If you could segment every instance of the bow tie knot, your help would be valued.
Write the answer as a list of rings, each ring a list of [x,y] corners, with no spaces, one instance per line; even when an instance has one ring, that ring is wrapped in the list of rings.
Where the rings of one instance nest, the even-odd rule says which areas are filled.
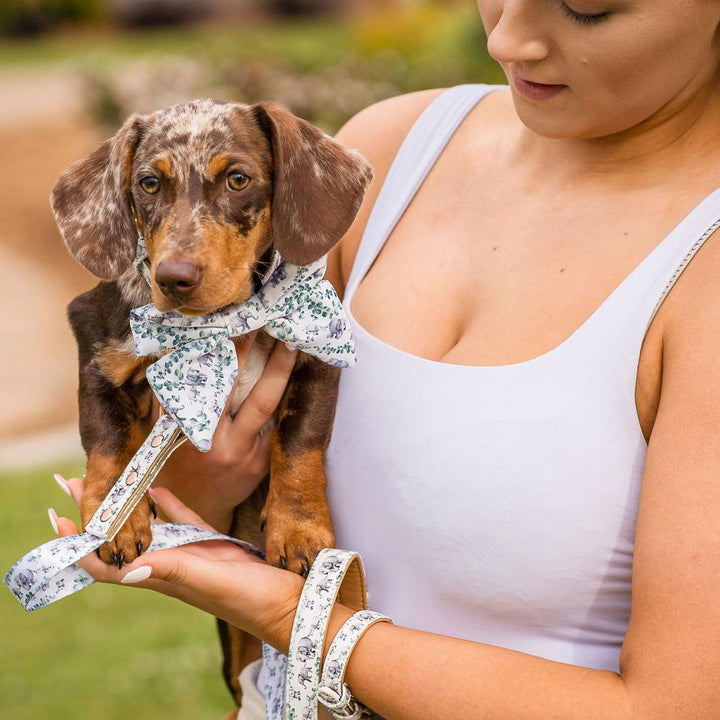
[[[176,311],[162,312],[151,305],[132,310],[130,322],[137,356],[168,352],[147,369],[147,379],[163,408],[174,419],[191,442],[202,451],[210,450],[214,433],[239,370],[233,338],[260,329],[291,347],[313,355],[334,367],[349,367],[356,363],[353,339],[341,304],[332,284],[323,278],[327,261],[324,257],[308,266],[298,266],[282,261],[258,291],[242,304],[232,305],[204,316],[186,316]]]

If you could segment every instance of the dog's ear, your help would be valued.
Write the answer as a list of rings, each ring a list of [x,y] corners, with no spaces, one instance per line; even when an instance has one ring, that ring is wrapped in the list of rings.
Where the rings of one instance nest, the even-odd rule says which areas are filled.
[[[276,102],[262,102],[251,106],[255,118],[271,143],[274,162],[273,193],[271,208],[272,231],[275,248],[285,260],[298,265],[307,265],[327,253],[344,235],[354,220],[373,175],[371,166],[358,152],[344,146],[313,125],[291,113],[285,106]]]
[[[98,149],[85,158],[76,162],[60,176],[50,195],[50,203],[63,239],[73,256],[87,269],[99,278],[112,279],[119,277],[131,264],[135,255],[137,232],[131,208],[130,181],[133,155],[141,137],[144,124],[144,115],[132,114],[114,136],[103,142]]]

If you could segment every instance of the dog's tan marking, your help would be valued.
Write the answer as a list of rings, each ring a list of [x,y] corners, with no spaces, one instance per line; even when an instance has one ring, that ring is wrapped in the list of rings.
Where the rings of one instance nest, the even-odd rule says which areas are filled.
[[[172,177],[173,173],[173,166],[171,158],[167,155],[163,155],[155,159],[153,163],[157,169],[166,177]]]
[[[137,432],[132,432],[132,440],[120,455],[106,455],[94,452],[89,453],[83,487],[83,495],[81,505],[81,514],[84,525],[90,518],[122,472],[136,450],[141,444],[142,440]]]
[[[112,337],[106,345],[96,344],[95,363],[102,373],[114,386],[119,387],[130,379],[138,383],[144,379],[147,366],[153,362],[155,358],[137,358],[128,352],[127,344]]]
[[[211,159],[207,166],[206,177],[211,178],[216,178],[220,172],[221,172],[230,164],[231,160],[226,154],[218,154]]]
[[[168,238],[172,225],[172,220],[171,216],[165,216],[156,229],[146,236],[146,247],[152,263],[152,273],[153,277],[157,264],[157,260],[161,259],[168,243]]]
[[[324,454],[321,448],[312,449],[303,454],[288,458],[282,448],[276,433],[271,439],[271,476],[269,492],[262,516],[266,523],[266,550],[268,563],[281,566],[283,557],[286,568],[301,574],[312,562],[321,548],[334,546],[334,533],[325,495],[326,478],[324,468]]]
[[[89,453],[80,510],[83,528],[91,518],[143,441],[143,437],[136,426],[130,430],[127,443],[120,453],[110,456],[94,452]],[[147,549],[152,539],[150,529],[150,503],[146,494],[113,540],[101,546],[98,553],[105,563],[115,563],[113,553],[116,558],[123,557],[125,563],[129,563],[137,557],[137,543],[140,542],[143,549]]]
[[[258,216],[257,222],[247,236],[243,236],[232,223],[219,222],[207,216],[200,219],[197,224],[197,238],[193,245],[192,253],[179,253],[174,251],[175,244],[169,219],[165,219],[163,223],[148,241],[148,251],[152,261],[152,277],[158,262],[167,260],[193,262],[201,265],[203,272],[202,280],[182,308],[183,313],[193,315],[204,314],[229,304],[243,302],[252,294],[252,269],[269,239],[270,231],[270,205],[268,201]],[[153,280],[152,289],[153,302],[161,310],[177,309],[177,302],[165,297]]]

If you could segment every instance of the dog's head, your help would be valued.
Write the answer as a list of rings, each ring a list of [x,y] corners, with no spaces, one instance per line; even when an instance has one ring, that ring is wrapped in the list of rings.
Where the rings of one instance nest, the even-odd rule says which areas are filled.
[[[177,309],[187,314],[202,314],[249,297],[276,249],[290,263],[306,265],[322,256],[343,237],[356,215],[373,172],[359,153],[345,147],[277,102],[264,102],[253,105],[198,99],[147,115],[134,114],[92,154],[71,166],[59,179],[50,195],[50,203],[65,243],[76,259],[95,275],[105,279],[119,278],[131,265],[136,253],[137,227],[142,230],[150,257],[153,301],[160,310]]]

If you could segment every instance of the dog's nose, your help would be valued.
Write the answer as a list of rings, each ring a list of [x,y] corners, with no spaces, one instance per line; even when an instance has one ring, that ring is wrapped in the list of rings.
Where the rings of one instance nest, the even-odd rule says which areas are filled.
[[[164,295],[171,297],[181,298],[189,295],[199,282],[202,276],[202,268],[198,265],[188,262],[162,262],[157,265],[155,276],[156,282]]]

